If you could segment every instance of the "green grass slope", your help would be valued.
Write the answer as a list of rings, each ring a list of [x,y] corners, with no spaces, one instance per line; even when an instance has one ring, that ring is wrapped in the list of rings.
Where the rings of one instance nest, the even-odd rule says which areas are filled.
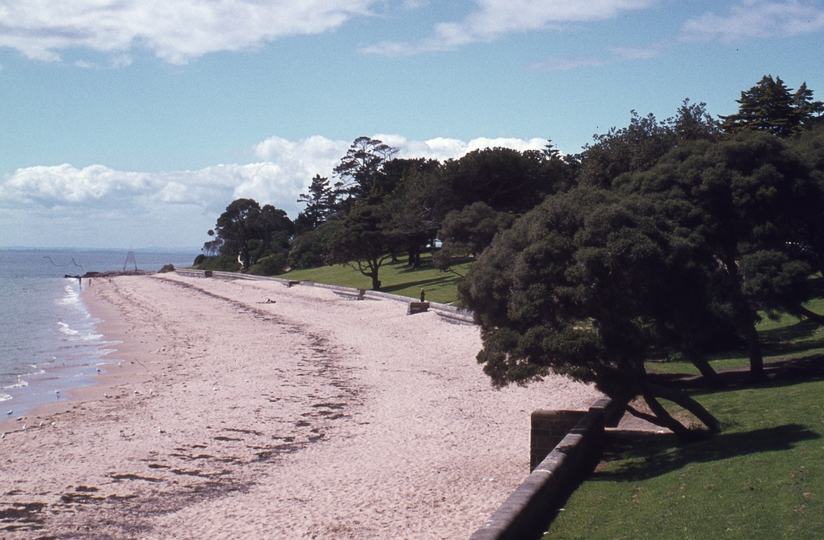
[[[415,270],[407,265],[404,259],[397,263],[387,263],[379,269],[379,278],[382,283],[381,291],[417,299],[420,295],[420,288],[425,289],[427,301],[443,303],[453,303],[457,301],[457,283],[462,278],[456,273],[440,271],[432,266],[431,254],[422,255],[421,267]],[[344,264],[311,269],[297,270],[278,276],[286,279],[329,284],[371,290],[371,278],[364,276],[357,270]],[[468,263],[453,267],[459,274],[464,275],[468,267]]]
[[[671,436],[656,434],[633,435],[610,447],[596,472],[574,492],[545,535],[545,540],[572,539],[672,539],[741,538],[754,539],[821,538],[824,527],[824,381],[824,328],[787,316],[779,321],[764,321],[759,329],[767,358],[782,366],[771,381],[751,388],[745,385],[717,391],[694,391],[690,392],[722,422],[723,433],[702,441],[680,446]],[[731,353],[712,360],[716,369],[748,366],[748,359]],[[691,365],[674,362],[650,366],[674,373],[697,373]],[[821,313],[824,300],[818,299],[807,306]]]

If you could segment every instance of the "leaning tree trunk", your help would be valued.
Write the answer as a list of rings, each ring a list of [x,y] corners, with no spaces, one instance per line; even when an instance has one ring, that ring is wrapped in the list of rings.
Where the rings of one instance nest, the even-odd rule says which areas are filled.
[[[750,363],[750,374],[753,379],[759,380],[764,378],[763,358],[759,341],[758,333],[755,327],[755,322],[752,316],[748,313],[746,319],[742,321],[741,327],[746,339],[748,352]]]
[[[660,403],[657,398],[665,399],[675,403],[693,414],[713,432],[720,431],[720,423],[715,417],[696,401],[680,390],[647,383],[644,387],[642,395],[653,414],[651,415],[641,412],[629,406],[627,410],[634,415],[656,425],[670,429],[674,433],[682,440],[689,440],[695,437],[695,433],[690,430],[672,416]]]
[[[704,356],[692,350],[684,350],[684,355],[700,372],[709,385],[717,388],[724,387],[727,385],[724,381],[712,367]]]
[[[677,389],[647,383],[646,387],[655,397],[659,397],[673,402],[685,409],[694,415],[712,431],[720,431],[720,422],[700,404],[684,392]]]
[[[739,329],[744,335],[747,344],[748,354],[750,362],[750,377],[755,380],[760,380],[764,378],[763,361],[758,335],[755,325],[757,318],[757,314],[747,303],[741,292],[742,283],[742,279],[738,272],[738,267],[734,257],[727,257],[725,262],[731,279],[735,285],[736,290],[732,300],[737,316],[737,322]]]

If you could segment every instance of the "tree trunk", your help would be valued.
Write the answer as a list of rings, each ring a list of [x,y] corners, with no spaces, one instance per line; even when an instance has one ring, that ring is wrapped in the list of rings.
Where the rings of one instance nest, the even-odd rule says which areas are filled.
[[[654,414],[655,420],[647,419],[658,425],[669,429],[681,439],[688,439],[691,435],[688,429],[670,415],[666,410],[655,398],[651,392],[645,391],[643,395],[645,401]],[[630,408],[631,413],[635,414],[634,410]]]
[[[415,268],[420,267],[420,255],[421,251],[420,244],[416,240],[412,240],[409,244],[408,249],[408,266]]]
[[[756,380],[760,380],[764,378],[763,361],[758,335],[753,317],[748,314],[747,318],[742,323],[742,330],[745,335],[750,363],[750,376]]]
[[[685,357],[699,370],[703,377],[711,387],[720,388],[727,385],[712,367],[704,356],[693,351],[685,350],[684,353]]]
[[[648,392],[654,396],[669,400],[690,412],[694,415],[712,431],[720,431],[720,424],[718,420],[701,405],[681,390],[670,388],[648,383],[647,386]]]
[[[760,347],[757,331],[755,327],[755,323],[757,316],[756,312],[750,307],[741,292],[742,284],[742,279],[738,272],[737,262],[731,253],[724,262],[728,272],[735,286],[736,290],[732,301],[737,314],[737,320],[739,328],[746,339],[750,364],[750,375],[752,379],[759,380],[764,378],[763,365],[763,359]]]

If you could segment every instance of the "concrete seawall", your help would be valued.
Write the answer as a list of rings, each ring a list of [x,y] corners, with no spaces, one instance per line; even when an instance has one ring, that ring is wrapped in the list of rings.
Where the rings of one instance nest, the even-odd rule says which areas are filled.
[[[603,449],[605,426],[614,414],[617,407],[611,399],[605,397],[600,399],[580,418],[575,425],[499,508],[469,540],[524,540],[542,537],[559,506],[583,478],[592,472]]]

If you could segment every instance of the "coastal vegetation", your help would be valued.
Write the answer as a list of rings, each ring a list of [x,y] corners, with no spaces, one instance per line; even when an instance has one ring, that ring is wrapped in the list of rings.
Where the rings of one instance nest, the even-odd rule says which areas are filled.
[[[518,151],[504,148],[481,149],[454,160],[401,159],[383,142],[364,137],[355,140],[329,179],[317,175],[300,201],[306,206],[293,222],[281,210],[246,199],[235,200],[220,217],[197,263],[203,268],[274,274],[290,269],[290,275],[327,264],[349,265],[375,289],[400,286],[396,279],[402,267],[409,283],[428,283],[435,269],[458,288],[457,302],[473,310],[482,329],[483,347],[477,358],[495,385],[526,384],[554,371],[593,384],[637,416],[671,430],[684,441],[706,435],[667,410],[666,401],[689,411],[709,433],[725,427],[694,395],[649,376],[650,360],[681,359],[689,362],[716,389],[726,384],[709,359],[720,351],[745,349],[752,382],[764,380],[764,356],[758,323],[794,314],[817,326],[824,323],[821,311],[812,308],[824,262],[824,106],[803,83],[795,93],[778,78],[767,76],[741,95],[738,112],[715,121],[702,104],[685,100],[674,116],[662,121],[633,112],[629,126],[599,135],[577,155],[562,155],[548,142],[543,150]],[[418,271],[422,279],[408,279]]]

